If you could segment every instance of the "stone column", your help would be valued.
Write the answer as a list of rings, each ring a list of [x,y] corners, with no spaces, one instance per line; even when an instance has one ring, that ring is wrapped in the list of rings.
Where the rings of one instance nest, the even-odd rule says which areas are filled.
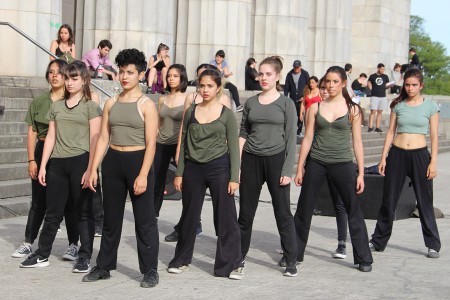
[[[48,49],[50,49],[51,41],[57,37],[57,32],[61,24],[61,0],[30,0],[26,1],[4,0],[0,2],[0,9],[1,21],[10,22],[24,32]],[[23,76],[35,76],[44,77],[49,59],[48,55],[8,26],[0,26],[0,34],[2,42],[0,45],[0,63],[1,67],[0,72],[1,75]]]
[[[77,21],[76,40],[80,55],[96,47],[102,39],[107,39],[111,41],[113,48],[109,55],[112,62],[117,54],[120,50],[127,48],[136,48],[144,52],[148,61],[150,56],[156,54],[157,46],[161,43],[168,45],[170,49],[171,63],[174,63],[174,44],[177,0],[77,0]]]
[[[301,60],[305,69],[311,67],[306,63],[307,53],[307,36],[308,0],[282,0],[276,1],[262,0],[254,1],[254,30],[253,49],[252,54],[259,63],[263,58],[273,55],[278,55],[284,58],[284,67],[281,82],[284,82],[285,75],[291,70],[293,61],[297,59]]]
[[[329,1],[327,0],[308,0],[309,13],[308,18],[307,60],[308,70],[311,76],[314,75],[320,79],[325,73],[328,67],[335,65],[343,66],[347,63],[352,63],[351,41],[352,25],[352,0]]]
[[[376,72],[376,67],[378,63],[384,63],[386,68],[386,75],[391,76],[390,72],[396,62],[403,64],[408,62],[409,40],[410,12],[411,0],[383,1],[353,0],[352,43],[352,57],[354,73],[366,72],[368,75]]]
[[[235,74],[228,79],[240,89],[244,89],[245,75],[245,63],[250,54],[250,29],[251,25],[250,20],[252,0],[237,0],[233,1],[219,0],[214,1],[210,0],[179,0],[178,5],[178,17],[176,50],[177,62],[186,65],[188,75],[191,80],[194,77],[197,66],[202,63],[208,63],[213,59],[217,50],[222,49],[225,51],[226,55],[225,59],[230,66],[230,70]]]

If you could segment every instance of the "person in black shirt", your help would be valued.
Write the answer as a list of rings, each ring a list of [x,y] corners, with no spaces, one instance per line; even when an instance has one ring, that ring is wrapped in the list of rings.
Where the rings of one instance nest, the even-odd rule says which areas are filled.
[[[411,57],[410,64],[410,68],[420,68],[420,63],[419,58],[414,47],[413,47],[409,49],[409,54]]]
[[[368,80],[368,86],[371,90],[370,109],[371,111],[369,119],[369,127],[368,132],[374,132],[373,124],[376,113],[376,126],[375,131],[380,133],[383,132],[380,128],[381,121],[382,117],[382,110],[386,109],[387,103],[386,94],[386,90],[389,86],[389,77],[383,73],[385,73],[385,67],[383,63],[379,63],[377,67],[377,72],[371,75]]]
[[[257,70],[255,68],[256,64],[256,60],[253,58],[249,58],[246,63],[245,72],[245,90],[262,90],[262,89],[259,83],[259,78]]]
[[[354,92],[357,96],[363,97],[370,96],[370,91],[367,87],[367,76],[365,73],[361,73],[358,78],[353,81],[351,86]]]

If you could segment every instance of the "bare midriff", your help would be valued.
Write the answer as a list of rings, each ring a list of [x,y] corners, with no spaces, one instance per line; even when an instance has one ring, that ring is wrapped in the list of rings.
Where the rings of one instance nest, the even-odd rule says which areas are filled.
[[[407,133],[398,133],[395,138],[393,143],[396,147],[407,150],[423,148],[427,146],[426,141],[425,135],[421,134]]]
[[[110,147],[115,150],[118,151],[127,152],[143,150],[147,147],[143,146],[122,146],[110,144]]]

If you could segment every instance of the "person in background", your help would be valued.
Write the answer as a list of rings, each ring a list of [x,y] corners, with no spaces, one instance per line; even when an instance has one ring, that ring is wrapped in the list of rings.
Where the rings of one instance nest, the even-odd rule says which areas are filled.
[[[394,94],[399,94],[403,85],[403,75],[401,72],[401,66],[399,63],[395,63],[392,73],[392,79],[396,82],[392,85],[391,89],[391,93]]]
[[[356,95],[353,90],[352,87],[351,72],[352,74],[352,64],[348,63],[346,64],[345,64],[344,68],[346,72],[347,76],[347,84],[346,88],[349,95],[352,99],[356,96]]]
[[[211,60],[210,64],[218,68],[223,77],[227,79],[228,78],[234,74],[230,72],[228,64],[225,60],[225,54],[224,50],[219,50],[216,52],[215,59]],[[239,94],[236,86],[227,80],[224,85],[224,89],[225,88],[229,90],[235,104],[236,108],[236,112],[242,112],[243,108],[243,107],[240,102]]]
[[[46,117],[49,109],[52,103],[59,100],[64,99],[64,74],[67,63],[65,60],[57,59],[51,61],[48,65],[45,76],[51,87],[51,90],[33,99],[26,116],[25,122],[28,126],[27,139],[28,165],[28,173],[31,179],[32,193],[31,200],[31,204],[25,229],[25,241],[11,256],[15,258],[22,258],[28,256],[33,252],[31,246],[36,238],[45,216],[46,210],[46,187],[40,184],[37,177],[41,162],[45,139],[48,131],[49,123]],[[64,215],[69,243],[69,247],[63,255],[64,259],[75,261],[77,259],[78,253],[77,245],[79,240],[78,227],[75,208],[70,197],[64,211]]]
[[[439,107],[433,101],[424,98],[421,94],[423,87],[423,75],[419,69],[413,68],[406,71],[404,75],[404,83],[400,94],[390,105],[391,111],[389,128],[386,136],[378,169],[381,175],[385,176],[384,180],[382,201],[377,220],[376,227],[369,245],[372,251],[384,251],[391,236],[396,207],[407,175],[411,180],[417,201],[423,237],[428,250],[427,257],[432,258],[438,258],[441,244],[433,207],[433,180],[436,176],[436,171],[438,152],[438,139]],[[426,136],[429,129],[431,144],[431,156],[428,150]]]
[[[370,108],[369,125],[368,132],[372,132],[374,131],[379,133],[383,132],[380,127],[381,126],[382,114],[383,110],[385,110],[387,106],[386,89],[389,88],[389,77],[385,73],[385,68],[384,64],[380,63],[377,66],[377,72],[369,76],[368,83],[368,87],[371,91]],[[376,129],[373,128],[373,124],[375,120],[375,114],[376,116]]]
[[[245,72],[245,89],[248,90],[262,90],[259,81],[258,71],[255,69],[256,65],[256,60],[253,58],[249,58],[246,63]]]
[[[148,62],[148,68],[146,74],[148,88],[146,93],[164,93],[166,89],[167,85],[166,77],[168,69],[170,65],[170,56],[168,55],[169,47],[161,42],[158,46],[156,54],[151,56]]]
[[[411,56],[410,65],[411,68],[420,68],[420,61],[418,56],[414,47],[411,47],[409,51],[409,55]]]
[[[109,40],[101,40],[99,43],[97,48],[91,50],[84,55],[81,60],[85,63],[87,67],[92,78],[107,78],[103,77],[105,73],[110,80],[118,80],[117,76],[117,72],[114,67],[113,63],[109,59],[108,55],[113,46]],[[98,69],[101,68],[101,70]]]
[[[357,96],[361,97],[365,97],[370,96],[370,91],[367,87],[367,76],[365,73],[361,73],[358,78],[353,81],[352,84],[352,89]]]
[[[63,24],[59,29],[57,35],[57,39],[52,41],[50,48],[50,52],[54,53],[57,57],[64,60],[69,63],[70,63],[76,59],[76,50],[72,28],[67,24]],[[49,56],[51,61],[55,59],[53,56]]]
[[[307,85],[310,77],[308,72],[302,69],[302,65],[300,60],[295,60],[293,64],[293,69],[287,74],[285,82],[284,91],[284,95],[290,97],[294,103],[297,114],[297,136],[302,136],[302,130],[303,124],[300,120],[300,103],[301,99],[304,95],[304,89]]]

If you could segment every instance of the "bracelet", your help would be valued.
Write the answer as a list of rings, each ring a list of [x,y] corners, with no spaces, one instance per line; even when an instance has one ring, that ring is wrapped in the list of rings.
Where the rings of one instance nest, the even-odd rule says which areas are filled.
[[[34,160],[34,159],[32,160],[28,160],[28,164],[29,163],[36,160]]]

